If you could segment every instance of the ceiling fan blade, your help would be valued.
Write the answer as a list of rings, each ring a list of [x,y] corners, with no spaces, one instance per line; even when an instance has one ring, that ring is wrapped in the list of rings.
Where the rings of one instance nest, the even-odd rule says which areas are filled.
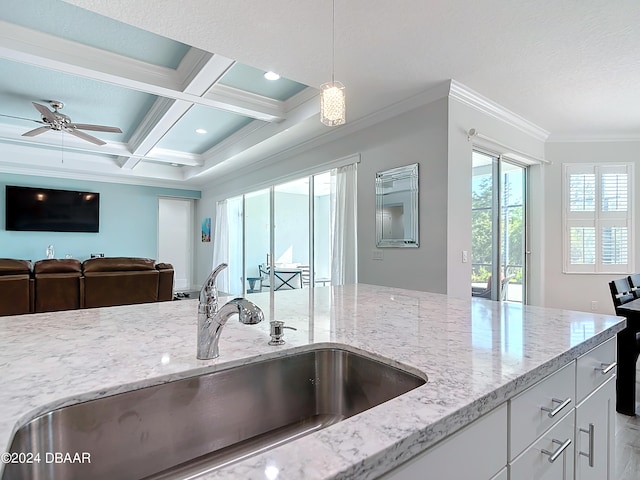
[[[97,138],[80,131],[75,129],[68,129],[67,132],[82,139],[97,145],[104,145],[107,143]]]
[[[40,104],[33,102],[32,103],[36,109],[40,112],[43,117],[51,121],[52,122],[56,122],[56,118],[53,112],[46,107]]]
[[[35,129],[22,134],[22,136],[31,137],[35,136],[50,130],[52,128],[49,126],[42,126],[44,127],[39,127]]]
[[[76,128],[81,130],[85,130],[105,132],[118,133],[122,133],[121,129],[117,127],[105,126],[100,125],[86,124],[73,123],[69,125],[72,128]]]
[[[9,118],[25,120],[41,124],[43,124],[45,123],[39,120],[36,120],[23,117],[13,116],[4,114],[0,114],[0,116]]]

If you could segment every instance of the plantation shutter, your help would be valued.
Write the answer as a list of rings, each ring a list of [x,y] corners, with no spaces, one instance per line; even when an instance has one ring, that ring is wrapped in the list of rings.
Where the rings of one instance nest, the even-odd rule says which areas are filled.
[[[564,252],[564,273],[628,273],[633,271],[632,252],[632,219],[631,206],[632,165],[586,164],[565,164],[563,170],[564,206],[563,210],[565,239]]]

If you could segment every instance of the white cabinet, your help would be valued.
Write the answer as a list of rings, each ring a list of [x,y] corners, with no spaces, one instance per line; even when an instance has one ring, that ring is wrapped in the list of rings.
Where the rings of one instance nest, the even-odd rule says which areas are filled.
[[[576,409],[575,442],[575,480],[614,480],[615,410],[615,376],[612,376],[585,399]]]
[[[576,384],[576,403],[580,403],[598,387],[610,378],[614,376],[616,372],[615,366],[616,356],[616,339],[612,338],[602,343],[581,356],[577,360],[576,373],[577,377]]]
[[[381,477],[386,480],[412,480],[420,478],[464,480],[613,480],[615,433],[615,338],[611,338],[532,386],[458,432]]]
[[[448,438],[381,477],[385,480],[413,480],[421,478],[427,478],[453,480],[507,480],[505,467],[507,459],[507,407],[505,403]]]
[[[509,401],[509,438],[510,443],[509,465],[509,480],[538,479],[613,480],[613,462],[615,446],[615,369],[616,345],[614,337],[597,346],[558,371],[537,383]],[[563,455],[551,463],[549,452],[553,452],[566,445]]]
[[[510,400],[509,412],[510,428],[510,460],[519,455],[524,449],[535,441],[546,431],[558,422],[575,407],[575,387],[576,383],[575,364],[572,362],[534,385]]]
[[[530,446],[509,465],[510,479],[515,480],[573,480],[574,468],[574,447],[573,443],[574,427],[574,412],[572,408],[570,413],[566,414],[560,421],[544,433]]]

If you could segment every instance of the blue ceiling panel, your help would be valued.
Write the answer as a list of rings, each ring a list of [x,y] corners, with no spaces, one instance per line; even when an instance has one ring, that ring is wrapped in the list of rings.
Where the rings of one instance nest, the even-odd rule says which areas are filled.
[[[2,20],[80,43],[116,53],[149,63],[174,69],[178,67],[180,62],[190,47],[186,45],[111,19],[58,0],[2,0],[0,16]]]
[[[216,109],[197,105],[191,108],[163,138],[156,147],[166,149],[180,151],[196,154],[202,154],[224,139],[252,121],[253,119]],[[204,129],[208,133],[202,134],[196,133],[196,129]]]
[[[242,64],[236,63],[223,77],[220,81],[221,84],[247,91],[273,99],[284,101],[307,87],[305,85],[283,78],[273,81],[264,78],[264,71]]]
[[[41,118],[31,102],[41,103],[48,107],[47,101],[52,100],[63,101],[65,105],[61,112],[68,116],[76,123],[93,124],[121,127],[123,134],[96,132],[96,136],[106,141],[116,141],[127,142],[156,99],[156,96],[105,83],[16,62],[0,59],[0,100],[0,113],[37,120]],[[1,117],[0,122],[15,125],[24,125],[26,131],[38,126],[28,121]]]

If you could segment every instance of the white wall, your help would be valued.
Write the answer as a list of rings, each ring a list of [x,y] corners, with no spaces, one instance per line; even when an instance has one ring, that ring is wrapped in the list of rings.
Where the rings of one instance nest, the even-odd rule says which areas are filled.
[[[546,306],[585,311],[591,311],[591,301],[597,301],[597,312],[613,314],[614,310],[608,286],[608,281],[625,276],[621,274],[562,274],[563,265],[562,250],[562,163],[637,162],[640,142],[620,142],[586,142],[548,143],[546,147],[546,158],[553,161],[553,165],[545,167],[545,229],[547,234],[545,239],[547,246],[545,258],[545,281],[544,285]],[[635,227],[634,237],[639,239],[640,226],[637,220],[640,209],[640,195],[636,194],[633,205],[636,213],[634,217]],[[640,186],[639,173],[637,167],[634,172],[635,178],[634,188],[637,193]],[[636,242],[634,254],[637,268],[640,242]]]
[[[230,177],[218,179],[202,192],[202,199],[199,203],[197,218],[214,217],[216,201],[266,185],[270,181],[276,183],[301,176],[295,172],[323,171],[322,165],[343,157],[360,153],[361,162],[358,166],[358,241],[359,282],[370,283],[438,292],[446,292],[446,253],[447,183],[447,99],[442,98],[429,104],[371,126],[336,140],[305,151],[300,150],[275,159],[266,167],[241,170]],[[416,162],[420,163],[420,247],[416,249],[383,248],[383,261],[372,260],[372,253],[375,248],[375,172]],[[198,259],[196,277],[201,283],[211,266],[212,244],[200,243],[195,251]]]

